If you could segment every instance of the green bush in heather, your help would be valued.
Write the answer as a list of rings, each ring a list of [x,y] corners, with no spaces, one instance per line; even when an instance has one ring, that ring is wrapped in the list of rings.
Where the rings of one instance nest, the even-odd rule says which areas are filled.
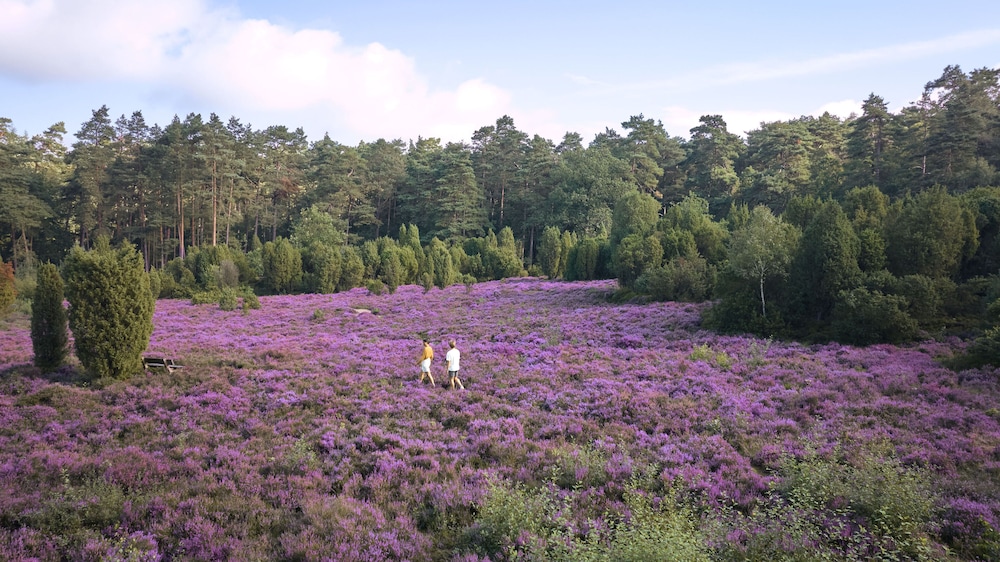
[[[15,283],[15,278],[12,265],[8,263],[0,263],[0,316],[15,302],[17,294]]]
[[[63,305],[64,299],[64,284],[55,265],[48,263],[41,266],[37,273],[37,283],[32,307],[31,326],[31,335],[34,354],[34,364],[45,372],[53,371],[64,363],[68,350],[67,314]]]
[[[142,354],[147,347],[153,330],[152,319],[155,302],[152,296],[142,257],[132,245],[126,245],[113,249],[107,239],[101,237],[90,252],[75,246],[64,263],[66,297],[70,304],[69,325],[74,337],[76,354],[88,374],[96,378],[124,379],[142,370]]]
[[[290,293],[297,289],[303,274],[301,252],[286,239],[280,237],[276,240],[265,244],[262,251],[263,281],[267,288],[278,294]]]

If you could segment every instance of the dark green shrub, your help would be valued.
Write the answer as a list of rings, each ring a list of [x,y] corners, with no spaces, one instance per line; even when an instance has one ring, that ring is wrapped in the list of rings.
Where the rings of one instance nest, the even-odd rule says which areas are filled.
[[[34,354],[34,364],[44,372],[53,371],[64,363],[68,353],[67,315],[64,305],[64,284],[55,265],[48,263],[40,267],[37,274],[37,285],[34,299],[32,304],[31,335]]]
[[[434,286],[434,281],[433,276],[430,272],[426,272],[421,275],[420,284],[423,288],[425,294],[429,292]]]
[[[212,269],[215,279],[216,285],[221,288],[234,288],[239,286],[240,278],[240,272],[238,267],[234,261],[228,258],[220,260],[219,264]]]
[[[917,332],[917,322],[906,313],[907,301],[903,296],[887,295],[877,291],[870,291],[862,287],[840,293],[840,298],[834,307],[832,327],[836,341],[858,345],[868,345],[876,343],[902,343],[913,339]]]
[[[8,263],[0,263],[0,314],[3,314],[14,302],[17,296],[17,291],[15,285],[15,278],[12,265]]]
[[[707,260],[698,256],[690,258],[677,258],[661,266],[653,267],[644,271],[636,281],[637,290],[651,296],[654,300],[667,301],[694,302],[702,302],[712,297],[716,282],[716,272],[715,267],[708,264]]]
[[[371,279],[366,282],[366,287],[370,294],[376,296],[381,296],[386,290],[385,284],[381,280],[375,279]]]
[[[645,236],[638,234],[630,234],[624,237],[615,249],[613,260],[615,272],[619,284],[634,290],[636,281],[643,272],[651,268],[657,267],[663,262],[663,248],[655,236]]]
[[[239,303],[238,300],[238,292],[232,288],[225,288],[220,291],[219,304],[220,309],[226,311],[232,311],[236,309]]]
[[[154,300],[159,298],[162,288],[162,277],[159,272],[154,269],[147,273],[149,280],[150,288],[150,292]]]
[[[150,291],[142,257],[132,245],[125,245],[113,250],[106,238],[100,238],[90,252],[75,246],[64,264],[66,296],[70,304],[69,324],[74,336],[76,353],[86,371],[94,377],[121,379],[142,371],[142,354],[147,347],[153,330],[152,319],[155,302]]]
[[[303,255],[303,264],[305,271],[305,281],[306,289],[314,293],[326,294],[336,292],[341,275],[342,263],[342,255],[339,248],[332,248],[319,242],[314,242]]]
[[[341,274],[336,286],[339,291],[345,291],[360,286],[364,278],[365,266],[360,255],[356,249],[350,245],[341,249]]]
[[[248,287],[244,289],[242,307],[245,313],[250,310],[257,310],[261,309],[261,304],[259,299],[255,293]]]
[[[300,252],[286,239],[280,237],[276,240],[265,243],[262,252],[263,280],[266,287],[276,293],[288,293],[296,290],[302,278],[302,260]]]

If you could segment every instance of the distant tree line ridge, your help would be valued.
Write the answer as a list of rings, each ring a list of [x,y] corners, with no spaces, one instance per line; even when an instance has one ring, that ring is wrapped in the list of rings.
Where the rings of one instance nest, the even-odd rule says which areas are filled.
[[[660,122],[640,114],[598,135],[586,147],[579,133],[567,133],[559,143],[518,130],[508,115],[474,132],[470,144],[380,139],[348,147],[327,137],[310,143],[302,131],[276,125],[259,131],[237,120],[192,114],[163,126],[146,124],[140,112],[113,120],[106,106],[94,111],[69,151],[62,145],[62,123],[35,137],[18,134],[9,119],[0,119],[0,254],[28,276],[37,262],[61,262],[75,243],[86,249],[101,235],[136,245],[161,296],[188,296],[212,288],[253,285],[268,292],[328,292],[367,284],[392,290],[400,284],[419,283],[427,287],[531,273],[573,279],[616,277],[623,289],[618,296],[699,301],[718,300],[707,320],[720,329],[856,342],[901,341],[947,329],[974,335],[993,324],[1000,253],[1000,71],[984,68],[967,73],[952,65],[926,86],[920,99],[894,114],[877,94],[866,98],[860,114],[844,120],[828,114],[762,124],[743,138],[728,131],[722,115],[704,115],[687,139],[668,135]]]

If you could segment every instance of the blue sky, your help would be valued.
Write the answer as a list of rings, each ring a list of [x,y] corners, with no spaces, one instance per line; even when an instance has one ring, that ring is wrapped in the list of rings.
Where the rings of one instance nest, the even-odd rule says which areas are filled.
[[[0,117],[10,118],[18,131],[35,134],[62,120],[71,136],[97,107],[107,105],[115,117],[141,110],[148,123],[166,124],[175,115],[218,113],[261,128],[276,124],[303,128],[312,141],[326,134],[343,143],[434,135],[446,141],[467,140],[475,130],[509,114],[521,130],[558,141],[567,130],[581,133],[587,139],[638,114],[662,121],[669,134],[686,138],[702,114],[721,114],[733,132],[743,133],[767,122],[826,111],[846,117],[872,92],[883,97],[894,112],[912,101],[950,64],[967,70],[1000,66],[1000,2],[957,0],[949,2],[728,2],[574,1],[440,2],[287,0],[283,2],[240,0],[0,0]]]

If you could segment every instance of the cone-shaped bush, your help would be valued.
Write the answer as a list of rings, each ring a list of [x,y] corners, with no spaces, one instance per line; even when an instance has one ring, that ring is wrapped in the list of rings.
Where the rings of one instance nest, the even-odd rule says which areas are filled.
[[[37,284],[32,305],[31,334],[34,356],[34,364],[45,372],[53,371],[64,363],[68,352],[67,314],[63,304],[64,300],[64,284],[56,266],[47,262],[39,268],[37,275]]]
[[[149,279],[145,272],[141,255],[129,244],[113,250],[106,239],[99,239],[93,250],[87,251],[75,246],[64,264],[66,296],[70,304],[68,318],[75,342],[75,351],[83,366],[92,377],[123,379],[142,370],[142,354],[147,347],[153,330],[152,319],[155,303],[149,288]]]

